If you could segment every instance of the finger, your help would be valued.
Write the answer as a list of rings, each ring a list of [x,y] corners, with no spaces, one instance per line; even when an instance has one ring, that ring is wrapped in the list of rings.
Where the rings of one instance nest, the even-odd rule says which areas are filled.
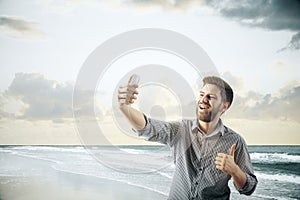
[[[138,94],[140,93],[136,90],[134,90],[133,94]]]
[[[230,156],[233,156],[234,158],[234,153],[236,145],[237,144],[233,144],[231,147],[230,152]]]
[[[216,168],[223,171],[224,167],[223,165],[216,165]]]
[[[121,93],[127,93],[128,89],[126,86],[124,87],[119,87],[119,88],[118,92]]]
[[[118,90],[119,93],[126,93],[131,92],[129,93],[133,92],[138,94],[138,91],[136,89],[137,87],[133,85],[129,86],[120,86]]]
[[[136,95],[132,95],[131,98],[131,99],[136,100],[137,98],[137,96]]]
[[[135,92],[136,91],[136,87],[131,85],[127,87],[127,93],[131,94]]]
[[[222,170],[222,167],[218,165],[216,165],[216,168],[220,170]]]
[[[130,102],[128,103],[133,104],[134,103],[134,99],[132,99],[128,101]]]
[[[223,161],[216,160],[215,163],[215,164],[220,166],[223,165]]]
[[[133,75],[131,75],[128,81],[128,84],[132,81],[133,77]]]
[[[215,160],[221,162],[225,159],[224,158],[218,157],[217,156]]]
[[[132,74],[128,82],[128,85],[137,85],[139,81],[139,76],[135,74]]]
[[[119,101],[118,101],[120,105],[126,104],[126,99],[119,99]]]
[[[125,93],[121,94],[119,94],[118,97],[119,101],[121,99],[127,99],[127,94]]]
[[[225,157],[226,154],[222,153],[218,153],[217,156],[221,158]]]

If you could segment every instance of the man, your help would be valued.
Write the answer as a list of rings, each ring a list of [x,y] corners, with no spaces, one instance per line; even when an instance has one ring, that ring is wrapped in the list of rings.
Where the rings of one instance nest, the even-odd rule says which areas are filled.
[[[165,122],[149,118],[141,112],[129,106],[137,99],[137,85],[129,85],[119,88],[119,93],[118,97],[120,110],[128,119],[139,136],[143,136],[147,140],[160,142],[170,146],[174,154],[175,170],[170,192],[168,200],[208,199],[229,199],[230,195],[230,190],[228,186],[228,182],[232,176],[235,187],[240,194],[251,195],[254,191],[257,184],[257,180],[254,174],[246,143],[243,138],[228,127],[224,126],[220,118],[223,113],[227,111],[231,104],[233,99],[233,92],[228,83],[218,77],[211,76],[203,78],[203,86],[200,92],[196,108],[196,120],[182,120],[178,122]]]

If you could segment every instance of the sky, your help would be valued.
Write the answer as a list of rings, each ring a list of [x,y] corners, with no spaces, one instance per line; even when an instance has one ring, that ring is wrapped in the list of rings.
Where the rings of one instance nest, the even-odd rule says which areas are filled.
[[[102,143],[102,137],[110,144],[150,144],[131,134],[129,125],[119,113],[115,96],[118,86],[125,83],[131,73],[141,70],[139,97],[134,106],[150,116],[166,120],[174,120],[193,116],[195,106],[192,99],[185,95],[184,82],[196,93],[201,86],[200,78],[195,69],[178,55],[156,49],[131,52],[113,61],[97,79],[97,86],[92,100],[86,100],[83,92],[81,97],[85,104],[80,111],[82,117],[91,110],[101,131],[80,127],[80,119],[74,117],[73,92],[84,65],[97,48],[114,37],[129,31],[147,28],[168,30],[185,36],[198,44],[212,61],[219,75],[232,85],[235,95],[233,104],[222,118],[225,124],[243,136],[248,144],[277,144],[300,145],[300,115],[297,108],[300,101],[300,2],[295,0],[283,1],[278,0],[258,1],[243,0],[239,1],[228,0],[224,1],[176,0],[67,0],[63,1],[49,0],[30,0],[26,1],[8,0],[0,0],[0,144],[85,144],[84,137],[93,132],[94,142]],[[156,77],[160,84],[148,81],[150,76]]]

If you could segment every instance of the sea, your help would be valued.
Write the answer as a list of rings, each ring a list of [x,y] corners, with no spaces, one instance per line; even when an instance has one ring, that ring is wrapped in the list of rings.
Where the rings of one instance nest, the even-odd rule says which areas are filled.
[[[21,146],[0,146],[0,177],[31,176],[50,176],[51,173],[45,173],[45,167],[31,163],[31,161],[40,161],[49,167],[47,170],[72,174],[120,182],[162,194],[167,198],[169,192],[173,174],[175,167],[172,160],[172,153],[167,147],[159,145],[155,146],[124,145],[120,146]],[[249,197],[239,194],[234,187],[232,181],[228,182],[231,189],[231,199],[280,199],[285,200],[300,199],[300,146],[249,146],[248,148],[253,165],[255,173],[258,179],[258,184],[255,192]],[[18,158],[26,158],[21,162],[17,162]]]

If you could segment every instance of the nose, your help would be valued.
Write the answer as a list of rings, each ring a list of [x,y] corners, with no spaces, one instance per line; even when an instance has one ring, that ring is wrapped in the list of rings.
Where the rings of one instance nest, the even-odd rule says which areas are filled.
[[[198,101],[198,105],[200,103],[208,103],[208,99],[206,95],[202,95],[204,96],[200,96]]]

